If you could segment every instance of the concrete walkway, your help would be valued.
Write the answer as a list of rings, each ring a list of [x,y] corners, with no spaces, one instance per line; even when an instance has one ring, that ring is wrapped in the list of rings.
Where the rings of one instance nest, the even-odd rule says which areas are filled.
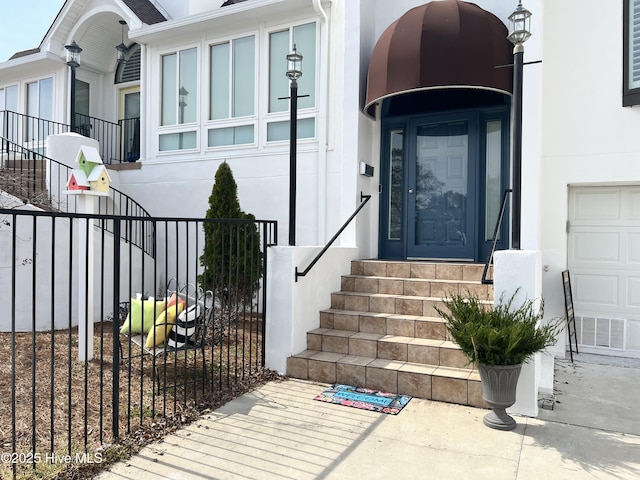
[[[121,462],[96,478],[103,480],[190,479],[293,479],[468,479],[481,480],[640,479],[640,416],[636,412],[640,399],[640,366],[607,365],[605,377],[598,363],[580,363],[558,362],[556,403],[553,410],[542,410],[538,419],[516,417],[518,425],[514,432],[493,431],[482,424],[485,410],[413,398],[398,416],[391,416],[312,400],[327,386],[298,380],[270,383],[229,403],[159,443],[147,447],[127,462]],[[611,388],[603,394],[590,395],[613,384],[621,386],[619,390]]]

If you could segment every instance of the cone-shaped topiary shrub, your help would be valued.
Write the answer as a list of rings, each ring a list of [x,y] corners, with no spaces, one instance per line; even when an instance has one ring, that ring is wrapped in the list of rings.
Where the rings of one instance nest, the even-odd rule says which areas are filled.
[[[205,240],[204,250],[200,258],[200,263],[204,270],[199,279],[203,289],[214,291],[222,304],[223,308],[234,303],[250,301],[256,293],[262,273],[262,253],[260,249],[260,235],[253,215],[242,212],[237,195],[237,186],[231,169],[227,163],[223,162],[216,171],[215,180],[209,200],[209,205],[204,226]]]

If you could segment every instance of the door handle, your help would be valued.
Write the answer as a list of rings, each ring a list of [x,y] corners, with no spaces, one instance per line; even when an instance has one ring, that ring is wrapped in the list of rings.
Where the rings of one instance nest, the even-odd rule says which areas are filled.
[[[413,194],[414,192],[414,190],[413,189],[409,189],[408,192],[409,194]]]

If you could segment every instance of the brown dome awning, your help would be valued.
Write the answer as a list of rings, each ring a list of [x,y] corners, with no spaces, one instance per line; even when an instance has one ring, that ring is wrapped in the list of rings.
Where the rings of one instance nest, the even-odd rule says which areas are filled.
[[[373,116],[376,101],[396,95],[417,91],[444,88],[471,88],[496,91],[508,94],[512,93],[512,68],[495,68],[513,63],[512,45],[507,38],[508,30],[499,18],[474,4],[456,0],[436,1],[411,9],[387,28],[380,37],[372,53],[368,73],[365,111]]]

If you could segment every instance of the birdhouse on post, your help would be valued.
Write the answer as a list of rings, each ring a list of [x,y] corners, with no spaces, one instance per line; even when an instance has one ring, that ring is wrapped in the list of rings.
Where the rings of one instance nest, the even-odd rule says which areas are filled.
[[[89,183],[90,189],[92,191],[105,193],[109,192],[110,183],[111,179],[105,166],[103,165],[97,165],[93,167],[93,168],[87,178]]]
[[[94,147],[85,145],[82,145],[79,150],[76,159],[77,164],[79,169],[83,170],[88,177],[95,166],[102,165],[103,163],[98,150]]]
[[[77,169],[73,169],[68,180],[67,185],[67,191],[75,191],[90,190],[90,184],[87,176],[83,170]]]

